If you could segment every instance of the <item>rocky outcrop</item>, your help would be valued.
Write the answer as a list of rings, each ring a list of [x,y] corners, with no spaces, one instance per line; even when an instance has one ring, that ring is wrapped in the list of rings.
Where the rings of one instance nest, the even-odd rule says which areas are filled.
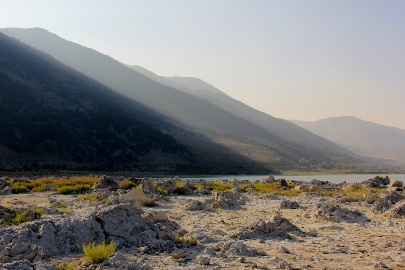
[[[30,261],[63,255],[82,252],[82,245],[90,242],[94,242],[98,243],[104,241],[108,242],[113,241],[116,243],[118,248],[135,248],[141,246],[148,246],[151,248],[159,250],[168,245],[172,245],[174,240],[173,231],[180,228],[176,223],[167,220],[161,221],[154,219],[153,215],[144,214],[141,210],[134,208],[130,203],[124,203],[102,208],[91,214],[82,216],[45,218],[41,220],[23,224],[19,226],[7,227],[0,229],[0,245],[2,251],[0,254],[0,262],[6,262],[26,259]]]
[[[303,233],[298,227],[293,224],[287,219],[279,215],[275,215],[270,222],[262,219],[261,219],[237,230],[233,233],[233,237],[241,239],[260,238],[281,238],[286,239],[291,238],[288,232],[295,232],[300,234]]]
[[[405,196],[400,193],[395,191],[390,191],[392,192],[386,193],[376,199],[373,205],[373,211],[378,212],[382,212],[386,211],[392,207],[393,205],[402,200],[405,199]]]
[[[384,214],[388,216],[390,217],[397,218],[405,217],[405,200],[401,200],[401,201],[397,203]]]
[[[385,187],[390,184],[390,180],[388,176],[383,177],[381,176],[377,176],[371,179],[366,180],[361,183],[361,185],[372,188],[381,188]]]
[[[389,185],[388,184],[387,191],[395,191],[402,192],[404,191],[403,182],[398,180],[396,180],[392,181]]]
[[[335,204],[318,204],[316,208],[314,209],[313,213],[314,217],[320,220],[330,221],[335,222],[346,222],[350,223],[361,222],[366,222],[370,220],[361,212],[357,210],[351,210],[344,208],[339,205]]]

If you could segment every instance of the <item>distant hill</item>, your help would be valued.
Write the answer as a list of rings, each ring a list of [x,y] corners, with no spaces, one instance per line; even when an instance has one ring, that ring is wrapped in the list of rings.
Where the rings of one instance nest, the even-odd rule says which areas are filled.
[[[220,91],[200,80],[191,78],[158,78],[148,71],[135,70],[111,58],[96,51],[63,39],[45,30],[37,28],[29,29],[6,28],[1,31],[55,57],[59,61],[96,80],[119,93],[128,97],[169,118],[180,128],[195,133],[194,137],[185,136],[180,132],[166,131],[180,142],[185,142],[190,146],[199,149],[198,153],[211,149],[212,145],[205,145],[210,141],[217,145],[218,157],[214,160],[222,161],[229,156],[226,152],[240,155],[246,159],[241,164],[252,162],[258,162],[270,168],[293,168],[300,165],[327,162],[351,163],[357,161],[350,152],[285,120],[275,118],[260,112],[242,103],[231,98]]]
[[[304,121],[293,121],[293,122],[310,131],[343,146],[354,153],[365,156],[395,161],[393,163],[405,164],[405,130],[386,126],[348,116],[343,117],[335,117],[312,122]]]

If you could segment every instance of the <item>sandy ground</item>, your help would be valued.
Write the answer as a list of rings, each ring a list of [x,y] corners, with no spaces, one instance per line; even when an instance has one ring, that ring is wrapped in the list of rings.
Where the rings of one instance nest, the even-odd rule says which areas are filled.
[[[207,255],[211,261],[209,265],[199,265],[195,259],[179,262],[171,259],[171,251],[157,254],[131,253],[119,252],[121,256],[126,256],[141,263],[146,263],[154,269],[243,269],[260,268],[267,269],[271,267],[269,260],[275,256],[286,261],[294,269],[375,269],[381,262],[391,269],[405,269],[405,219],[388,218],[381,214],[375,214],[367,203],[343,203],[343,207],[360,210],[372,221],[365,223],[330,222],[317,220],[312,216],[312,209],[319,203],[326,203],[331,198],[309,198],[302,196],[288,198],[296,201],[301,205],[300,209],[279,209],[281,197],[275,198],[269,198],[265,195],[255,194],[249,194],[247,203],[240,210],[191,211],[184,209],[189,200],[206,200],[210,196],[172,196],[160,202],[158,207],[144,208],[145,212],[152,211],[164,211],[170,219],[176,222],[189,234],[199,238],[199,244],[185,249],[194,255],[204,255],[205,247],[215,247],[218,243],[240,241],[266,254],[262,256],[244,256],[246,261],[241,260],[242,255],[222,255],[218,252],[214,255]],[[232,232],[243,226],[260,219],[268,220],[277,213],[288,219],[305,232],[316,232],[318,236],[306,236],[292,234],[293,239],[255,239],[239,240],[232,237]],[[49,207],[52,201],[64,202],[70,206],[73,214],[93,210],[97,206],[93,202],[77,200],[77,195],[60,195],[50,192],[42,193],[11,195],[0,196],[0,205],[18,207]],[[282,252],[281,248],[287,249],[289,253]]]

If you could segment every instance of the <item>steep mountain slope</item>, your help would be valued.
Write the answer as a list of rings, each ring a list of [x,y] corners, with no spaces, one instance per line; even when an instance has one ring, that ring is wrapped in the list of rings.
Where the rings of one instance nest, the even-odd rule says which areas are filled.
[[[162,117],[139,104],[118,94],[110,89],[62,64],[45,54],[0,33],[0,170],[30,169],[121,170],[189,171],[202,173],[241,172],[253,173],[249,168],[260,169],[261,167],[245,158],[226,150],[202,137],[185,131],[174,126]],[[184,139],[184,144],[180,144],[171,136],[165,133],[169,131],[178,133],[185,137],[197,137],[192,147],[185,146],[188,142]],[[203,151],[197,151],[198,141],[211,148]],[[221,167],[215,162],[218,157],[221,161]]]
[[[165,123],[141,106],[131,102],[96,82],[66,67],[47,56],[27,46],[0,33],[0,143],[5,149],[1,153],[4,167],[20,166],[21,155],[26,166],[30,165],[29,161],[51,167],[119,169],[134,169],[138,167],[140,158],[153,150],[177,155],[177,159],[182,160],[176,153],[186,152],[185,147],[177,143],[174,139],[143,123],[147,119]],[[5,158],[12,156],[14,152],[15,158]]]
[[[224,100],[209,99],[199,92],[195,93],[186,92],[186,89],[178,89],[173,83],[169,85],[149,78],[109,57],[90,49],[65,40],[42,29],[2,29],[1,31],[51,55],[65,64],[104,84],[114,90],[170,118],[188,129],[200,133],[226,148],[234,150],[248,159],[258,161],[269,166],[294,166],[299,164],[303,161],[320,162],[327,161],[352,162],[353,158],[349,152],[287,121],[274,118],[253,109],[222,94],[219,90],[210,92],[210,95],[224,95]],[[199,144],[199,149],[205,149],[204,144]],[[184,137],[176,138],[183,141]],[[177,132],[171,134],[177,137]]]
[[[294,121],[295,123],[312,132],[328,139],[347,148],[348,149],[360,155],[397,161],[400,163],[405,164],[405,130],[381,125],[353,117],[346,116],[344,117],[337,117],[319,120],[314,122],[300,121]]]

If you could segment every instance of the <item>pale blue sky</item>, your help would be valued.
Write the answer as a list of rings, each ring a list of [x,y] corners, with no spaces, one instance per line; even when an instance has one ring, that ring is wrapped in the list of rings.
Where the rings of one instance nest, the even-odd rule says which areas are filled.
[[[334,116],[351,115],[368,120],[405,129],[405,32],[405,1],[338,0],[334,1],[206,0],[158,0],[139,1],[71,0],[48,1],[42,0],[0,0],[0,27],[42,27],[64,38],[97,50],[127,64],[140,65],[160,75],[199,77],[235,98],[271,115],[285,119],[312,120]]]

